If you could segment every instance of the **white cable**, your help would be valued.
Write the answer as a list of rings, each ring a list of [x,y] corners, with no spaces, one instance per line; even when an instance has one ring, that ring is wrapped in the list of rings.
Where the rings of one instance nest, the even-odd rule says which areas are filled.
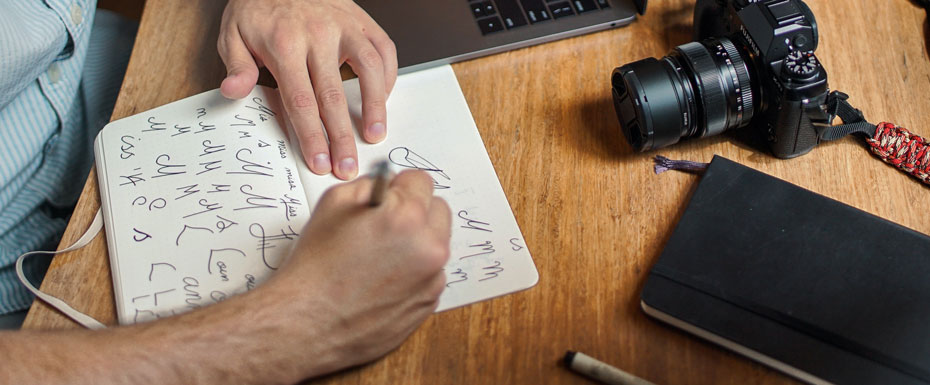
[[[62,300],[58,298],[45,293],[36,288],[26,277],[23,270],[23,262],[27,256],[38,254],[59,254],[75,250],[83,247],[89,243],[100,231],[103,227],[102,213],[99,208],[91,224],[84,234],[72,245],[62,250],[56,251],[36,251],[28,252],[19,256],[16,262],[16,272],[19,279],[24,286],[38,298],[60,311],[68,317],[89,329],[103,329],[107,327],[104,324],[93,318],[81,312],[76,310]]]

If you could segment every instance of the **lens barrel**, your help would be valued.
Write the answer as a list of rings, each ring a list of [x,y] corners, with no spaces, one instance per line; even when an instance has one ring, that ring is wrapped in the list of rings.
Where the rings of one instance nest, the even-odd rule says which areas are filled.
[[[667,56],[660,59],[649,58],[624,65],[614,70],[611,80],[615,107],[624,136],[636,151],[644,151],[674,144],[683,139],[716,135],[730,129],[742,127],[748,124],[756,108],[751,83],[749,67],[732,41],[726,37],[702,42],[692,42],[678,46]]]

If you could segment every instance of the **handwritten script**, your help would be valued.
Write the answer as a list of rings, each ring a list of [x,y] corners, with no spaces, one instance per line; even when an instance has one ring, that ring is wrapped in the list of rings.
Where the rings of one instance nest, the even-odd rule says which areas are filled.
[[[122,324],[154,320],[213,304],[259,287],[278,268],[297,239],[314,206],[327,188],[342,182],[331,175],[314,175],[305,167],[294,136],[287,136],[278,91],[260,86],[244,99],[227,101],[216,89],[109,124],[97,142],[98,172],[110,246],[119,320]],[[387,158],[393,171],[419,170],[431,176],[435,194],[446,200],[452,211],[451,254],[444,271],[447,279],[437,312],[528,288],[536,283],[539,276],[452,70],[447,65],[399,76],[388,107],[392,130],[378,145],[358,142],[359,176],[370,172],[370,163]],[[362,101],[357,79],[344,82],[347,103],[354,122],[360,122]]]
[[[275,91],[258,87],[251,97],[231,103],[215,93],[201,94],[118,122],[105,130],[101,140],[106,165],[105,170],[107,206],[113,219],[107,230],[114,233],[119,261],[114,265],[114,278],[124,300],[118,306],[120,323],[142,322],[169,316],[214,303],[253,289],[272,273],[298,236],[297,232],[310,217],[303,187],[295,177],[296,162],[277,117],[276,107],[268,102],[277,99]]]

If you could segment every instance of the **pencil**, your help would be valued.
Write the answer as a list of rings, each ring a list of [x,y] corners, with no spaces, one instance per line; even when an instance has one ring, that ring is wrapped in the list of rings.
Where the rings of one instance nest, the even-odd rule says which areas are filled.
[[[387,188],[389,172],[389,165],[387,160],[382,160],[376,165],[373,177],[375,178],[370,198],[369,205],[372,207],[378,206],[382,203],[384,194]]]
[[[579,352],[567,351],[563,359],[566,366],[573,371],[605,384],[612,385],[653,385],[652,383],[626,372]]]

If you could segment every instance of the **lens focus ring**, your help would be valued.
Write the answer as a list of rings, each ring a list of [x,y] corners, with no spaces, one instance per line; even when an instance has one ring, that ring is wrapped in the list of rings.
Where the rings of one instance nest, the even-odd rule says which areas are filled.
[[[712,57],[705,46],[698,42],[691,42],[679,46],[675,49],[687,58],[685,62],[690,63],[695,76],[691,79],[697,82],[699,99],[701,103],[699,110],[703,110],[704,132],[698,133],[700,137],[718,134],[725,130],[727,121],[726,102],[718,70]]]
[[[744,120],[752,119],[753,113],[753,98],[748,70],[744,62],[737,49],[730,39],[721,38],[720,42],[731,61],[737,77],[736,91],[741,102],[741,106],[737,125],[741,126]]]

